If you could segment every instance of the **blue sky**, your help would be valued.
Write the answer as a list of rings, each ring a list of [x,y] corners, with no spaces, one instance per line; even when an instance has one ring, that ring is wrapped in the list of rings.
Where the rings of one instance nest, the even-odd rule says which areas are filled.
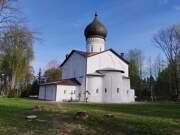
[[[36,72],[37,72],[40,67],[44,69],[47,63],[52,60],[57,60],[59,63],[62,62],[66,54],[70,52],[73,49],[85,50],[85,43],[84,30],[87,24],[91,22],[94,17],[95,10],[96,12],[97,10],[99,19],[106,27],[108,31],[108,34],[106,44],[106,48],[112,48],[119,52],[126,52],[130,49],[136,48],[141,49],[146,57],[155,57],[160,54],[159,50],[153,46],[152,41],[152,37],[159,29],[168,27],[172,25],[180,22],[180,0],[18,0],[22,11],[28,19],[28,25],[32,31],[38,33],[35,35],[41,39],[41,40],[34,43],[35,58],[32,64]]]

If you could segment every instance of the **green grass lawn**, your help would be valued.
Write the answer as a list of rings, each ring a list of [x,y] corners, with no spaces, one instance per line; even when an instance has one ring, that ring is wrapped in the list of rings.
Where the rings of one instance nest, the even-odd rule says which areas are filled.
[[[115,135],[180,135],[180,103],[166,102],[153,103],[133,104],[74,104],[69,104],[51,103],[39,101],[25,99],[19,98],[0,98],[0,135],[62,135]],[[87,120],[83,121],[73,119],[74,115],[77,111],[85,111],[89,114],[89,118]],[[36,120],[31,121],[27,121],[24,117],[29,114],[34,114],[38,116]],[[32,109],[38,105],[44,108],[43,111],[37,112],[32,112]],[[110,113],[115,116],[112,118],[107,118],[103,115]]]

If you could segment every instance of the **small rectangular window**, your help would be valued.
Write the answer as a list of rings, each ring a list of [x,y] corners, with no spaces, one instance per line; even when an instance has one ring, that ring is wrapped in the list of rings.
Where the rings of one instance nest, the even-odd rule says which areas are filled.
[[[117,88],[117,93],[119,93],[119,88]]]
[[[66,94],[66,90],[64,90],[64,94]]]
[[[107,89],[105,87],[105,93],[107,93]]]

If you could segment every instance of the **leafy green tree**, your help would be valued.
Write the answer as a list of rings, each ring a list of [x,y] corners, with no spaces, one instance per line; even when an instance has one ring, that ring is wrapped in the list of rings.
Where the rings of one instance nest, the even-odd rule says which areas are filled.
[[[4,33],[1,39],[0,47],[1,63],[1,72],[3,72],[6,76],[7,74],[8,82],[8,89],[10,90],[9,92],[13,95],[20,95],[21,91],[17,91],[22,87],[22,85],[28,84],[26,83],[31,80],[32,74],[32,68],[30,65],[30,64],[33,59],[33,50],[32,46],[33,42],[33,34],[27,28],[23,26],[16,25],[14,26],[10,26]]]
[[[158,99],[164,99],[168,100],[166,99],[171,99],[172,95],[172,93],[170,89],[170,85],[171,87],[170,83],[169,79],[170,79],[169,77],[170,73],[169,75],[169,70],[170,69],[166,68],[160,72],[157,78],[155,85],[155,94]]]
[[[61,72],[59,68],[49,68],[51,69],[47,69],[44,73],[44,77],[46,78],[46,82],[49,82],[56,81],[60,80],[61,76]]]
[[[43,77],[45,78],[45,82],[48,82],[57,81],[61,79],[61,70],[60,70],[58,62],[55,60],[50,61],[47,65],[47,68],[44,73]]]
[[[37,79],[34,79],[32,83],[30,83],[22,90],[21,95],[23,97],[27,97],[31,95],[36,96],[37,96],[39,91],[39,83]]]

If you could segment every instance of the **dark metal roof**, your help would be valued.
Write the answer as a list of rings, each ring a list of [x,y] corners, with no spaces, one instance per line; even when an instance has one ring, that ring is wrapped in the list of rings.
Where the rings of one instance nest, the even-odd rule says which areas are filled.
[[[95,70],[99,73],[101,71],[116,72],[119,72],[124,73],[124,71],[122,70],[117,69],[113,68],[102,68],[104,69]]]
[[[123,61],[127,64],[129,64],[129,63],[125,58],[120,55],[115,51],[112,49],[108,49],[112,52]]]
[[[88,76],[99,76],[103,77],[105,75],[100,73],[96,72],[94,73],[85,74]]]
[[[124,76],[123,75],[123,79],[130,79],[130,77]]]
[[[104,25],[98,20],[97,15],[98,14],[95,14],[95,18],[94,19],[85,29],[84,34],[86,38],[91,37],[100,37],[104,39],[105,39],[107,35],[107,31]]]
[[[90,52],[92,53],[88,52],[85,52],[77,50],[72,50],[70,54],[69,54],[67,58],[66,56],[66,58],[62,63],[60,66],[61,68],[71,56],[73,53],[77,53],[85,57],[85,58],[97,55],[98,54],[99,54],[103,53],[107,51],[111,51],[113,53],[123,61],[127,64],[129,64],[129,62],[122,57],[122,56],[117,53],[112,49],[110,49],[100,52]]]
[[[74,78],[70,79],[60,80],[59,81],[51,82],[40,84],[41,86],[48,85],[73,85],[71,86],[75,85],[73,86],[82,85]]]

